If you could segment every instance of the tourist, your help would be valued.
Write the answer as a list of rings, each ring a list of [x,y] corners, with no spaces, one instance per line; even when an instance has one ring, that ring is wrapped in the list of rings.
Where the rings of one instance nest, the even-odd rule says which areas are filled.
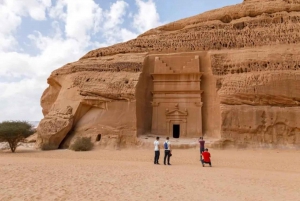
[[[200,162],[202,159],[202,153],[204,152],[205,146],[205,140],[204,142],[203,137],[201,137],[199,138],[200,150]]]
[[[170,163],[171,149],[171,145],[169,139],[169,137],[167,137],[165,142],[164,143],[165,154],[164,157],[164,165],[166,165],[166,158],[167,160],[167,164],[170,165],[171,165]]]
[[[202,162],[202,166],[204,167],[204,164],[209,164],[211,168],[212,165],[211,164],[210,156],[211,158],[210,152],[209,154],[207,147],[204,152],[202,154],[203,158],[201,162]]]
[[[159,137],[156,137],[156,140],[154,142],[154,149],[155,153],[154,160],[154,164],[158,164],[159,166],[159,162],[157,161],[159,161],[160,151],[159,141]]]

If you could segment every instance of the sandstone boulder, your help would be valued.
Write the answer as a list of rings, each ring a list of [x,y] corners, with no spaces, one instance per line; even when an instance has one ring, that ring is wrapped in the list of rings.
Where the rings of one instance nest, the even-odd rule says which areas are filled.
[[[38,141],[39,147],[43,149],[44,150],[55,149],[59,148],[60,143],[61,143],[66,136],[66,135],[71,129],[73,125],[73,120],[72,109],[69,105],[65,111],[52,111],[48,113],[45,117],[40,123],[37,130],[38,134]]]

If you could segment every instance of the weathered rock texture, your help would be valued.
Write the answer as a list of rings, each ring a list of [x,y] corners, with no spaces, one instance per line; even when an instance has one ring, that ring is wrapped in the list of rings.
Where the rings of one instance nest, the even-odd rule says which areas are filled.
[[[166,64],[170,71],[179,76],[160,77],[167,84],[161,88],[171,90],[174,97],[179,98],[174,91],[198,91],[196,106],[201,107],[201,117],[198,122],[200,126],[195,126],[196,122],[181,120],[176,123],[184,122],[187,127],[195,127],[196,129],[192,136],[199,135],[222,138],[236,144],[277,145],[300,145],[300,125],[298,121],[300,114],[300,14],[300,0],[246,0],[241,4],[211,11],[162,26],[144,33],[136,39],[109,47],[91,51],[78,61],[64,66],[52,73],[48,80],[49,86],[43,94],[41,102],[45,117],[40,124],[38,129],[40,145],[55,148],[68,145],[73,138],[82,135],[95,137],[101,135],[103,140],[103,146],[113,144],[129,146],[136,143],[136,136],[152,132],[163,133],[153,130],[153,124],[158,117],[154,115],[153,108],[157,102],[153,101],[152,92],[156,90],[153,78],[157,68],[156,58],[171,58]],[[183,71],[173,70],[185,66],[171,61],[181,57],[200,58],[197,64],[201,73],[201,81],[196,77],[182,78]],[[168,111],[177,111],[174,119],[180,119],[180,115],[193,114],[190,98],[181,98],[179,104],[169,103]],[[165,92],[159,96],[168,97]],[[181,78],[183,85],[178,84]],[[166,135],[171,135],[169,129]],[[164,111],[160,115],[169,113]]]

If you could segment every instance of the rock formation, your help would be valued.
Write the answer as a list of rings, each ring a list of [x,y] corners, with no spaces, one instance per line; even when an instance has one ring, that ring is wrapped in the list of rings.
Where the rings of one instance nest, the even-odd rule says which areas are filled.
[[[130,146],[136,143],[136,137],[148,133],[173,136],[192,137],[205,136],[218,138],[237,144],[273,145],[296,146],[300,145],[300,125],[297,120],[300,116],[300,45],[300,0],[245,0],[241,4],[226,7],[181,20],[150,30],[131,41],[91,51],[76,62],[68,64],[53,72],[48,79],[49,86],[42,96],[41,103],[45,117],[39,125],[38,132],[40,146],[52,149],[69,145],[71,140],[78,136],[91,136],[94,141],[100,136],[102,145],[116,144]]]

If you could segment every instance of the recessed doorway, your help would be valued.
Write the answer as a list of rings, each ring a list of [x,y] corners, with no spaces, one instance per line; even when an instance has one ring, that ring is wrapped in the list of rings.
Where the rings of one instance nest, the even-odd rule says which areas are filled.
[[[96,138],[96,141],[100,141],[101,139],[101,134],[98,134]]]
[[[174,124],[173,127],[173,138],[179,138],[180,136],[180,125],[176,124]]]

